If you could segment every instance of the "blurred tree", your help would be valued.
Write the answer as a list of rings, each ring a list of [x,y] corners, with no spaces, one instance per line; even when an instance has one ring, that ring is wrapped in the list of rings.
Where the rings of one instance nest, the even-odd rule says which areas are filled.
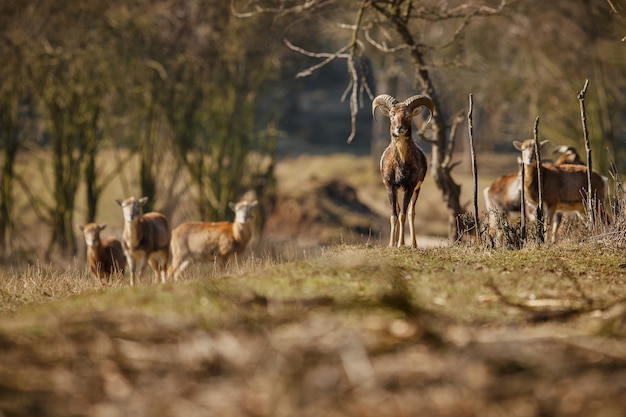
[[[142,64],[150,73],[138,72],[134,82],[141,92],[146,121],[140,143],[141,165],[140,172],[142,195],[152,195],[156,192],[157,176],[163,164],[156,150],[163,148],[174,151],[181,166],[188,172],[194,187],[196,207],[201,220],[223,219],[230,215],[227,203],[250,189],[255,189],[260,199],[270,188],[258,185],[274,176],[270,169],[274,156],[273,139],[269,138],[265,127],[275,119],[278,112],[264,106],[268,89],[279,76],[280,60],[276,57],[279,49],[270,47],[275,40],[264,32],[268,19],[245,23],[233,17],[227,3],[212,1],[162,3],[170,8],[166,25],[160,26],[158,19],[147,19],[151,24],[144,24],[147,15],[138,13],[132,27],[135,31],[133,42],[141,45]],[[137,61],[133,55],[128,61]],[[178,199],[167,199],[173,203]]]
[[[273,191],[275,131],[268,128],[278,113],[265,93],[279,77],[280,61],[274,48],[268,49],[274,41],[266,29],[268,22],[258,20],[252,26],[232,17],[228,4],[215,0],[145,0],[98,2],[68,1],[61,6],[54,0],[20,2],[10,0],[1,4],[0,55],[3,65],[0,71],[0,137],[3,153],[3,186],[0,195],[0,241],[4,243],[11,227],[12,170],[24,121],[18,119],[18,106],[23,103],[31,115],[41,111],[46,138],[52,152],[53,175],[49,178],[51,199],[25,190],[39,218],[48,222],[50,229],[47,257],[56,249],[69,256],[76,252],[73,224],[78,188],[84,183],[86,192],[87,221],[96,221],[99,198],[112,175],[103,176],[97,165],[104,140],[126,147],[139,156],[139,171],[135,177],[142,195],[148,195],[150,204],[160,204],[171,212],[178,207],[163,175],[166,159],[174,154],[192,179],[191,193],[196,197],[196,207],[202,218],[213,219],[228,217],[227,203],[248,190],[254,190],[260,197]]]
[[[463,211],[460,201],[460,186],[453,180],[451,172],[456,164],[452,162],[453,138],[449,138],[449,130],[456,117],[456,112],[444,103],[430,72],[431,67],[438,64],[442,58],[446,64],[453,63],[462,47],[462,36],[470,21],[478,16],[497,15],[507,3],[503,0],[496,8],[462,2],[453,5],[436,1],[388,0],[367,0],[357,4],[329,1],[286,2],[281,0],[273,6],[263,6],[258,2],[249,2],[238,12],[241,17],[267,11],[276,14],[312,12],[320,14],[321,26],[329,24],[327,16],[338,27],[343,29],[344,33],[330,35],[344,40],[339,49],[331,53],[313,53],[291,43],[291,48],[306,55],[319,58],[319,63],[300,73],[300,77],[308,75],[338,58],[346,59],[350,82],[347,94],[350,101],[352,128],[348,143],[356,136],[356,118],[361,97],[364,91],[369,91],[364,70],[363,54],[367,52],[366,47],[387,54],[407,54],[414,71],[411,76],[415,85],[415,90],[430,97],[434,103],[437,110],[433,116],[431,144],[432,154],[429,170],[442,194],[449,213],[449,238],[456,241],[460,237],[459,218]],[[375,76],[381,86],[391,87],[389,80],[395,78],[396,70],[389,76],[384,67],[379,67]],[[443,35],[436,36],[435,25]],[[352,15],[352,23],[344,23]],[[397,92],[383,91],[397,96]],[[453,54],[448,56],[452,44]],[[401,99],[411,94],[402,94]]]
[[[451,177],[453,141],[450,137],[450,129],[460,109],[466,108],[468,93],[474,93],[476,135],[478,150],[512,149],[511,141],[531,135],[534,118],[542,116],[542,135],[557,145],[562,143],[582,145],[577,95],[587,77],[598,93],[587,100],[592,141],[597,152],[609,149],[619,155],[617,126],[623,126],[619,112],[625,62],[614,41],[616,31],[606,3],[588,0],[580,2],[561,0],[546,3],[539,0],[520,2],[485,0],[481,2],[420,0],[370,0],[359,2],[323,1],[231,1],[238,15],[244,17],[264,12],[293,21],[296,15],[298,22],[287,27],[291,48],[319,61],[298,75],[307,76],[335,59],[346,59],[348,70],[349,85],[346,96],[350,99],[354,134],[356,112],[366,102],[361,95],[368,91],[363,63],[367,59],[373,64],[377,90],[403,98],[416,92],[430,95],[437,107],[430,134],[425,131],[425,139],[432,144],[432,156],[429,169],[442,193],[450,215],[450,238],[457,237],[456,220],[462,208],[459,202],[460,189]],[[378,141],[374,140],[376,158],[380,154]],[[603,167],[607,166],[605,158],[595,158]],[[310,37],[312,25],[318,36]],[[602,152],[600,156],[612,155],[613,152]]]
[[[12,246],[12,233],[14,221],[13,196],[14,184],[16,179],[15,168],[18,152],[23,145],[26,125],[23,104],[27,103],[31,97],[28,89],[29,81],[25,63],[26,59],[24,45],[21,41],[25,40],[19,32],[12,35],[7,33],[0,37],[0,57],[2,57],[2,64],[0,68],[0,142],[2,149],[2,163],[0,183],[0,256],[5,257]],[[16,28],[10,24],[23,21],[20,17],[24,12],[23,4],[16,2],[3,2],[0,6],[0,27]]]
[[[23,98],[19,86],[19,82],[16,83],[11,82],[2,84],[3,88],[0,89],[0,140],[2,144],[2,151],[3,159],[2,163],[0,197],[0,256],[5,257],[7,246],[11,246],[11,241],[13,218],[12,198],[15,175],[15,164],[17,155],[20,145],[20,129],[19,110],[20,102]],[[7,77],[3,79],[7,82]]]

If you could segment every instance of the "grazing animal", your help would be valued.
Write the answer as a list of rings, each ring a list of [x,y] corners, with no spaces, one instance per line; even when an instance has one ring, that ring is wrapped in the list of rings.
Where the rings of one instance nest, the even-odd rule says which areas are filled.
[[[384,93],[376,97],[372,104],[372,113],[375,120],[375,112],[378,107],[383,114],[390,119],[390,143],[383,153],[380,162],[380,170],[383,182],[387,192],[392,212],[390,219],[391,228],[389,244],[390,247],[396,245],[400,247],[404,245],[405,222],[408,211],[411,246],[416,248],[415,221],[415,204],[427,171],[427,160],[421,149],[417,146],[412,137],[412,118],[418,115],[422,106],[427,107],[433,115],[435,106],[429,97],[417,95],[410,97],[400,103],[393,97]],[[398,190],[404,190],[402,205],[398,201]]]
[[[172,261],[170,267],[170,274],[177,280],[180,273],[189,265],[192,260],[199,261],[204,261],[211,258],[218,260],[223,264],[232,256],[243,252],[251,238],[253,229],[251,210],[258,206],[257,200],[251,202],[247,201],[241,201],[236,204],[230,202],[229,207],[236,213],[234,222],[223,221],[219,222],[186,222],[181,224],[173,230],[172,235],[171,247]]]
[[[78,227],[83,233],[87,249],[87,259],[92,273],[105,285],[110,282],[111,275],[116,274],[123,275],[126,264],[126,260],[120,240],[110,237],[101,240],[100,231],[106,228],[106,223],[98,225],[97,223],[90,223],[85,225],[79,225]]]
[[[528,139],[522,142],[513,141],[515,148],[522,152],[522,161],[525,167],[524,188],[526,199],[536,207],[538,203],[539,190],[538,179],[538,173],[541,168],[542,184],[542,194],[543,202],[547,208],[546,214],[547,224],[552,224],[551,237],[551,242],[555,244],[557,231],[562,217],[554,215],[559,211],[568,212],[574,211],[583,216],[586,210],[587,182],[587,167],[583,165],[566,164],[560,165],[545,163],[538,167],[538,162],[535,157],[535,144],[533,139]],[[600,219],[605,222],[608,220],[605,210],[606,182],[604,177],[593,170],[591,177],[591,182],[594,201],[594,209]],[[549,141],[542,141],[539,146],[541,150]]]
[[[148,196],[137,199],[130,197],[124,200],[116,199],[116,203],[122,207],[124,218],[124,224],[122,244],[130,271],[130,284],[134,286],[135,278],[142,273],[146,263],[150,264],[156,275],[157,281],[160,276],[162,284],[166,280],[171,234],[169,223],[167,219],[163,214],[156,212],[142,214],[142,206],[147,202]]]

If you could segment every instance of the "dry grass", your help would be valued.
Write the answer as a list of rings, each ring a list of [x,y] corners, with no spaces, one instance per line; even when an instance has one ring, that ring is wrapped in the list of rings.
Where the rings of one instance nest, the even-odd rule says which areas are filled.
[[[193,267],[181,282],[130,288],[119,285],[104,289],[77,264],[62,272],[38,266],[15,270],[3,276],[1,290],[4,313],[0,318],[0,410],[6,415],[138,415],[187,416],[216,415],[285,416],[292,415],[373,416],[410,415],[457,416],[620,415],[624,405],[626,362],[626,309],[622,250],[599,242],[515,250],[486,250],[467,245],[414,250],[358,245],[335,245],[306,253],[283,247],[284,259],[274,258],[274,251],[264,250],[229,266],[226,271],[215,271],[211,265]]]

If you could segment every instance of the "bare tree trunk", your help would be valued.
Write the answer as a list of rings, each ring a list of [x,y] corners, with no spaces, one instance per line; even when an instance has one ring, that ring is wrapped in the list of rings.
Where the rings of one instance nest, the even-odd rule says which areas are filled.
[[[0,105],[1,128],[2,130],[3,147],[2,151],[3,157],[3,163],[1,175],[0,196],[0,256],[6,256],[7,246],[11,247],[12,229],[12,210],[14,173],[14,169],[19,146],[18,108],[19,98],[15,92],[10,92],[4,101]]]

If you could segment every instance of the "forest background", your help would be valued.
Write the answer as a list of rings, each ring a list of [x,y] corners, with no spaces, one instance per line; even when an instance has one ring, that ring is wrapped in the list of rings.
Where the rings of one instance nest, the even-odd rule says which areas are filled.
[[[371,96],[386,92],[401,98],[423,92],[418,71],[427,71],[437,89],[438,113],[447,132],[467,107],[468,94],[474,95],[474,131],[478,153],[514,152],[510,142],[532,136],[533,120],[541,116],[541,136],[555,144],[582,145],[578,93],[587,78],[590,82],[586,106],[595,167],[607,176],[611,164],[624,173],[626,60],[622,41],[626,27],[606,2],[588,0],[524,1],[378,1],[364,2],[320,1],[116,0],[106,1],[11,0],[0,3],[0,170],[0,250],[5,261],[34,253],[73,255],[77,254],[77,222],[101,221],[104,202],[133,194],[150,196],[148,208],[162,211],[171,219],[229,219],[228,203],[253,190],[263,207],[257,221],[262,225],[277,198],[275,169],[285,155],[342,152],[372,155],[372,170],[388,137],[387,124],[371,122]],[[407,28],[418,40],[422,66],[417,68],[407,48],[392,48],[399,38],[376,11],[413,9]],[[355,40],[354,21],[362,10],[367,22]],[[459,129],[456,152],[466,152],[465,129]],[[32,241],[32,235],[45,236],[45,241]],[[116,195],[104,193],[114,187]]]

